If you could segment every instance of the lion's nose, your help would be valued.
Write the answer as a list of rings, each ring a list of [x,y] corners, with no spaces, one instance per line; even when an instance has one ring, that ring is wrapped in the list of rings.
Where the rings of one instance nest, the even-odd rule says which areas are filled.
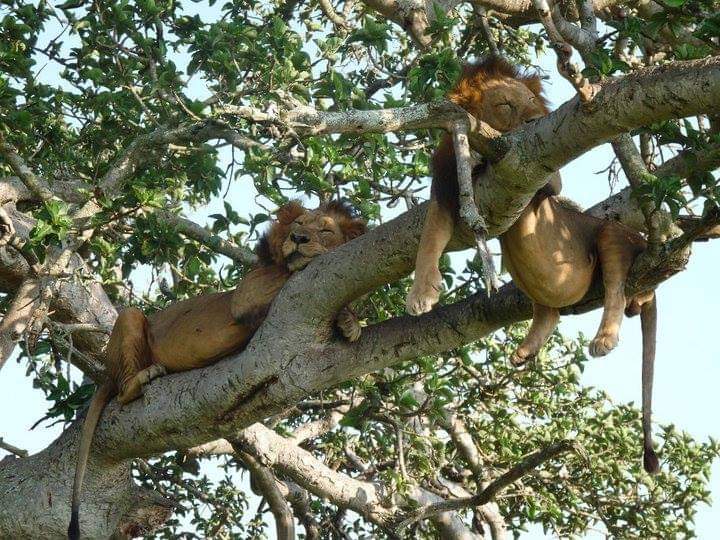
[[[291,233],[290,236],[291,240],[297,244],[303,244],[309,242],[309,236],[305,234],[301,233]]]

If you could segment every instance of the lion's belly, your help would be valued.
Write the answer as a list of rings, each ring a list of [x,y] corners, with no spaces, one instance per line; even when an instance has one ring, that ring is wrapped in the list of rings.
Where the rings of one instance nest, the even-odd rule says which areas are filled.
[[[220,358],[240,349],[246,345],[255,330],[236,323],[232,317],[230,307],[231,292],[204,295],[172,305],[149,319],[149,341],[154,361],[164,366],[170,372],[183,371],[207,366]]]
[[[592,282],[595,271],[596,259],[593,240],[570,232],[574,227],[567,220],[568,214],[549,198],[536,204],[531,203],[514,225],[501,238],[503,261],[518,287],[535,302],[546,306],[561,308],[576,303],[586,294]]]

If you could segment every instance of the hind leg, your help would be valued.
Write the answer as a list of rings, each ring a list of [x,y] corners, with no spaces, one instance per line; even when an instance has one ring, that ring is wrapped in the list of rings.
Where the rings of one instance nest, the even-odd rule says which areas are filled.
[[[106,351],[106,365],[108,373],[118,392],[118,397],[122,403],[126,403],[136,398],[140,395],[143,382],[148,376],[152,376],[147,382],[156,376],[157,369],[153,363],[147,336],[148,321],[142,311],[136,308],[128,308],[120,312],[113,328]]]
[[[604,356],[617,346],[619,339],[619,331],[626,306],[625,286],[629,271],[636,256],[641,249],[635,241],[629,237],[626,231],[614,224],[608,223],[602,227],[598,234],[597,242],[598,254],[605,291],[603,316],[597,333],[589,346],[589,351],[592,356]]]
[[[440,206],[436,200],[432,199],[429,205],[422,231],[416,259],[415,276],[413,284],[406,300],[406,311],[412,315],[418,315],[430,311],[438,301],[442,286],[442,277],[438,267],[439,260],[443,253],[452,235],[454,227],[453,217],[450,211]]]
[[[557,325],[559,320],[559,309],[533,303],[533,317],[531,326],[527,335],[510,359],[511,363],[515,366],[520,366],[530,360],[534,359]]]

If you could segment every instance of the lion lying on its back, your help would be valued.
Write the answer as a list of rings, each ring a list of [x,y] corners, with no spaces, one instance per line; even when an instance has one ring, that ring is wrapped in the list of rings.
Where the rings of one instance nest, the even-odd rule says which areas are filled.
[[[263,321],[273,300],[292,273],[301,270],[315,257],[333,249],[365,232],[365,222],[354,217],[348,208],[337,202],[325,204],[312,211],[304,209],[298,202],[292,202],[277,210],[277,219],[257,245],[259,264],[245,276],[234,291],[205,294],[177,303],[147,317],[137,308],[125,309],[119,314],[108,343],[105,362],[109,380],[98,389],[90,405],[83,429],[73,490],[71,522],[68,531],[69,538],[79,538],[79,496],[93,434],[105,404],[115,395],[123,405],[142,395],[143,386],[153,379],[167,372],[178,372],[208,366],[223,357],[243,349]],[[354,315],[346,308],[338,314],[336,321],[338,327],[347,339],[354,341],[360,336],[360,326]]]

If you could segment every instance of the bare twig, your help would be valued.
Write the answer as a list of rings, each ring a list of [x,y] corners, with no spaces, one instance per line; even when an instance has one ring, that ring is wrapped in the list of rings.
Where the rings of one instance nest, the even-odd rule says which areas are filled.
[[[9,443],[5,442],[1,436],[0,439],[0,448],[1,448],[19,457],[28,457],[28,451],[15,446]]]
[[[576,450],[576,444],[569,440],[564,440],[531,454],[519,463],[491,483],[480,493],[474,496],[449,500],[428,505],[420,509],[398,524],[397,529],[402,530],[418,520],[427,518],[439,513],[461,509],[474,506],[481,506],[494,499],[497,494],[503,489],[516,481],[546,461],[558,455],[571,450]]]
[[[452,126],[453,141],[457,165],[459,192],[460,217],[473,233],[475,237],[478,256],[482,263],[482,275],[486,290],[488,294],[498,289],[500,285],[491,255],[487,246],[487,228],[485,222],[479,213],[474,200],[474,194],[472,182],[472,170],[470,150],[468,139],[468,125],[464,122],[455,122]]]

